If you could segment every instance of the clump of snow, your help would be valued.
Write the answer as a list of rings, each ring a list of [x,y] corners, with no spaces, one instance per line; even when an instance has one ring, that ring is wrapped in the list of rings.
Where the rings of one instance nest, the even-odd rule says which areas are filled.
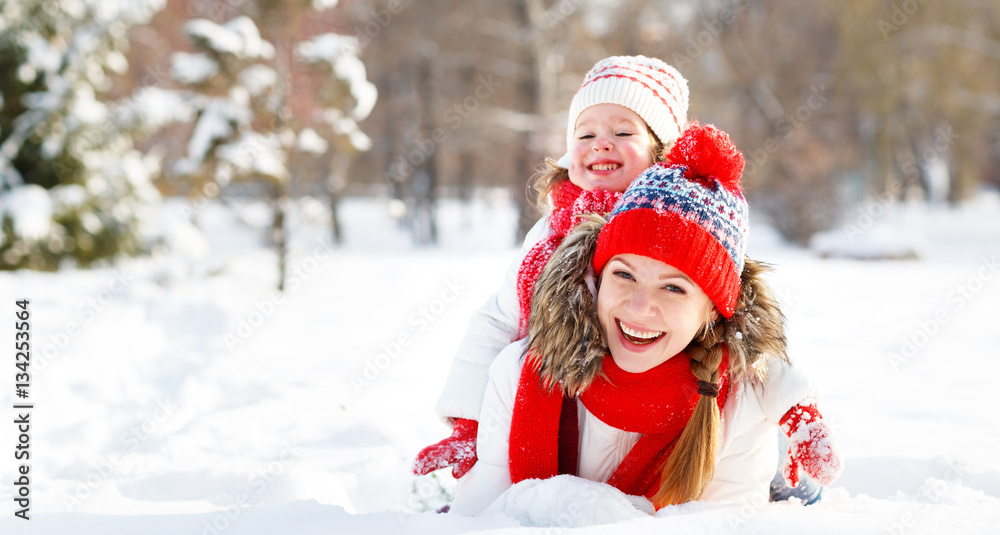
[[[184,31],[192,40],[198,49],[215,51],[220,54],[230,54],[239,59],[249,60],[273,58],[275,51],[273,45],[261,38],[258,28],[251,18],[247,16],[239,16],[221,25],[206,19],[198,19],[192,20],[185,24]]]
[[[368,81],[365,66],[358,56],[360,49],[357,37],[326,32],[296,46],[296,54],[303,60],[309,63],[326,62],[335,77],[346,82],[355,103],[349,115],[356,120],[362,120],[369,115],[377,100],[377,91],[375,85]]]
[[[50,233],[52,226],[53,204],[48,192],[40,186],[32,184],[27,184],[16,187],[0,196],[0,219],[6,216],[12,219],[14,235],[23,240],[30,241],[43,239]]]
[[[296,146],[299,151],[318,155],[324,153],[328,150],[329,146],[326,140],[321,137],[314,129],[306,127],[300,131],[297,141]]]
[[[202,110],[196,126],[188,145],[187,155],[175,163],[174,171],[182,176],[193,173],[200,167],[211,149],[223,140],[231,136],[236,130],[237,126],[250,120],[251,116],[250,110],[235,103],[232,99],[222,98],[211,98]]]
[[[355,120],[349,117],[344,115],[342,111],[335,108],[328,108],[323,115],[324,119],[328,122],[335,133],[347,136],[350,143],[359,151],[368,151],[373,145],[371,138],[365,134]]]
[[[278,134],[263,134],[255,132],[248,132],[232,143],[221,145],[217,152],[219,158],[223,161],[231,164],[232,168],[246,174],[258,174],[280,180],[288,179],[288,171],[285,163],[286,153],[283,141]]]
[[[200,84],[215,76],[219,73],[219,67],[217,62],[204,53],[198,52],[191,53],[183,52],[175,52],[171,57],[171,74],[172,78],[180,83],[188,85],[195,85]]]
[[[569,475],[560,475],[546,480],[531,479],[519,482],[508,489],[481,514],[486,515],[499,513],[516,520],[523,526],[552,527],[583,527],[604,524],[610,524],[652,516],[656,509],[647,498],[628,495],[609,485]]]
[[[339,1],[337,0],[312,0],[312,8],[318,11],[321,11],[334,8],[338,5]]]
[[[268,90],[277,86],[278,82],[278,75],[276,71],[268,66],[260,64],[256,64],[248,67],[240,72],[240,81],[247,90],[252,98],[256,98],[262,95]]]
[[[193,116],[194,110],[189,101],[180,92],[152,86],[148,86],[140,89],[116,111],[121,118],[120,122],[129,128],[153,131],[161,128],[172,122],[183,121],[189,121]]]

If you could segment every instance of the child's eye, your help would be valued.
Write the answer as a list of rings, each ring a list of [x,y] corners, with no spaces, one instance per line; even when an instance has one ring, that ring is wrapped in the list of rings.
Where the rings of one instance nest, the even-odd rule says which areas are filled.
[[[577,138],[580,139],[589,139],[594,137],[594,134],[582,134]]]
[[[625,131],[627,132],[618,132],[616,135],[620,137],[626,137],[631,136],[634,134],[630,132]]]

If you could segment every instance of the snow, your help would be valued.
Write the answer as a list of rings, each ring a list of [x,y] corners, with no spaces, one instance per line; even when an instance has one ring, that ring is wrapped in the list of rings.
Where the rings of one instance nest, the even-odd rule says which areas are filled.
[[[345,199],[340,207],[346,244],[329,246],[328,221],[317,216],[312,199],[291,210],[292,241],[287,292],[275,293],[276,262],[257,234],[213,202],[168,200],[156,219],[170,243],[155,256],[100,269],[0,273],[0,291],[12,313],[16,298],[30,298],[32,354],[31,521],[14,517],[15,461],[0,462],[0,534],[194,534],[553,533],[553,527],[576,525],[574,533],[992,533],[1000,520],[1000,423],[990,382],[1000,371],[995,307],[1000,295],[1000,199],[987,195],[959,210],[927,209],[909,213],[910,228],[927,243],[919,259],[888,261],[829,259],[784,244],[762,224],[751,223],[750,255],[776,265],[770,277],[788,315],[792,358],[822,381],[820,406],[845,458],[845,470],[820,503],[805,508],[796,503],[687,504],[663,509],[651,518],[609,488],[567,478],[523,484],[509,492],[501,509],[473,519],[432,512],[455,485],[448,469],[420,478],[409,473],[416,451],[449,434],[432,409],[469,316],[493,292],[516,252],[512,237],[516,214],[510,204],[482,197],[470,208],[443,200],[439,222],[442,244],[435,248],[417,247],[388,215],[390,200]],[[0,404],[6,406],[0,444],[15,444],[13,369],[0,377]],[[265,204],[242,205],[247,220],[268,224]],[[368,372],[372,384],[359,393],[351,386],[350,377]],[[14,339],[14,321],[0,323],[0,341]],[[202,237],[191,228],[189,214],[196,213]]]
[[[198,52],[193,53],[179,52],[175,52],[171,57],[171,74],[172,78],[182,84],[193,85],[204,83],[219,72],[219,67],[217,62],[204,53]]]
[[[297,149],[302,152],[309,153],[317,155],[321,155],[326,152],[329,147],[327,141],[320,136],[316,131],[307,127],[302,129],[299,133],[296,144]]]
[[[278,85],[278,75],[276,71],[267,65],[256,64],[248,67],[239,73],[240,80],[247,90],[252,98],[257,98],[263,94],[268,90]]]
[[[244,134],[237,141],[220,146],[217,152],[219,159],[230,164],[232,169],[251,176],[257,174],[283,181],[289,177],[285,163],[286,153],[284,149],[284,145],[277,134],[262,134],[252,131]]]
[[[229,54],[243,60],[269,59],[274,57],[274,47],[267,41],[262,39],[256,25],[249,16],[240,16],[220,25],[206,19],[194,19],[185,24],[184,31],[194,42],[197,48],[214,51],[219,54]]]
[[[374,84],[368,81],[365,66],[358,56],[360,49],[357,37],[330,33],[325,33],[303,42],[296,47],[296,53],[303,60],[310,63],[325,62],[329,65],[334,76],[346,82],[355,103],[349,117],[359,121],[364,119],[369,115],[377,100],[377,90]]]
[[[251,116],[250,109],[235,103],[232,99],[222,98],[211,98],[202,110],[196,126],[188,145],[187,156],[175,163],[174,171],[180,175],[195,173],[202,164],[212,147],[233,134],[235,126],[248,122]]]
[[[46,190],[40,186],[32,184],[25,184],[14,188],[0,196],[0,221],[5,217],[10,217],[13,225],[14,236],[26,241],[42,239],[48,235],[52,225],[53,204]]]

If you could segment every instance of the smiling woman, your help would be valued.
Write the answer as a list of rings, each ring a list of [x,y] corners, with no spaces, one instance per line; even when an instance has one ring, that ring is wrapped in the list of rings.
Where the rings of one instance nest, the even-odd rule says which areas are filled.
[[[744,160],[723,131],[695,124],[678,139],[665,164],[652,165],[628,186],[606,222],[596,215],[586,219],[556,249],[535,284],[527,340],[509,345],[493,363],[482,411],[489,425],[480,426],[477,441],[479,460],[459,483],[452,512],[478,514],[517,483],[569,474],[605,483],[640,500],[651,510],[694,500],[742,502],[767,493],[777,465],[777,430],[779,423],[791,443],[783,474],[794,487],[801,469],[824,485],[835,480],[842,464],[815,404],[813,385],[788,367],[782,315],[761,276],[764,266],[744,257],[749,212],[739,184]]]
[[[705,292],[679,269],[649,257],[633,254],[624,254],[612,258],[605,267],[601,277],[601,285],[597,301],[598,317],[607,337],[607,343],[616,363],[624,370],[634,373],[640,373],[655,367],[683,350],[704,326],[718,318],[718,313]]]

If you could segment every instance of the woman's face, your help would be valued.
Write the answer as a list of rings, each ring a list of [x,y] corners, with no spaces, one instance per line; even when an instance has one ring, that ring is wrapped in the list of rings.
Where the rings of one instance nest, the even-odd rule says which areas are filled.
[[[638,114],[623,106],[604,103],[586,108],[580,115],[575,126],[574,139],[569,148],[570,155],[569,178],[572,183],[585,190],[591,191],[595,190],[622,191],[643,171],[653,164],[654,140],[646,124]]]
[[[719,317],[712,302],[699,286],[677,268],[654,259],[634,254],[621,254],[613,257],[603,268],[597,298],[598,316],[615,363],[626,372],[639,373],[652,369],[682,351],[694,338],[705,324]]]

